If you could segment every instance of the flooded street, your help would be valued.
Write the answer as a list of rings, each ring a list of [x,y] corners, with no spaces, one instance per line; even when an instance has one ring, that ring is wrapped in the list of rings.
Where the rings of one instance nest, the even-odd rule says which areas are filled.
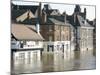
[[[62,71],[77,70],[91,69],[95,69],[96,67],[96,59],[95,54],[92,50],[90,51],[77,51],[67,52],[63,54],[64,53],[42,53],[41,56],[38,56],[37,53],[31,52],[30,53],[26,59],[24,56],[21,56],[14,58],[13,68],[13,72],[17,74],[28,73],[44,72],[49,72]]]

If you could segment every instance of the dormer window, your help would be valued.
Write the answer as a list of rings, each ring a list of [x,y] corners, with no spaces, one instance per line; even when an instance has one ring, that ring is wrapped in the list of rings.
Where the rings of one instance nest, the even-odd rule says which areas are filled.
[[[84,21],[81,22],[84,24]]]

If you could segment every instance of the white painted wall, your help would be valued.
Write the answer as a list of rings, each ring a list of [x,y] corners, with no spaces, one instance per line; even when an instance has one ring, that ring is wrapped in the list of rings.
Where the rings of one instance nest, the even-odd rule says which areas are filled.
[[[38,48],[43,48],[43,42],[42,41],[38,41],[38,44],[36,44],[36,41],[26,41],[26,43],[27,44],[23,45],[23,49]],[[20,41],[11,41],[11,49],[20,49]]]
[[[27,41],[25,46],[24,44],[24,48],[43,48],[43,42],[40,41],[39,40],[37,45],[35,41],[28,41]]]
[[[70,41],[52,41],[54,42],[50,41],[44,41],[43,48],[44,46],[44,51],[42,52],[49,52],[47,51],[48,45],[54,45],[54,52],[62,52],[61,48],[63,44],[64,46],[64,51],[67,52],[65,51],[70,51]],[[59,48],[57,48],[57,45],[59,45]],[[67,46],[66,47],[66,45],[67,45]],[[52,51],[51,50],[51,52],[52,52]]]

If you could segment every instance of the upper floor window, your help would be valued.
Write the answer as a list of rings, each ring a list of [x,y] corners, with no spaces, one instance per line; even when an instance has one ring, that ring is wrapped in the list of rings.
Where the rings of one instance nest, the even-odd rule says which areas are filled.
[[[52,25],[49,25],[49,31],[52,31]]]
[[[53,41],[53,37],[51,36],[49,36],[49,41]]]

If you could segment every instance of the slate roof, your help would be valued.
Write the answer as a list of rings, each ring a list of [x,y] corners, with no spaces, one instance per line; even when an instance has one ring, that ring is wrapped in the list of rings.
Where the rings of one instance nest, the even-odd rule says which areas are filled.
[[[38,11],[38,8],[39,6],[34,5],[36,6],[32,5],[34,6],[27,5],[16,5],[12,4],[12,8],[13,7],[11,10],[12,20],[16,20],[15,19],[23,14],[29,10],[30,10],[34,15],[37,9]],[[16,7],[18,6],[18,8]]]
[[[84,18],[82,16],[78,15],[77,16],[80,26],[92,27],[91,26],[86,20],[84,22]]]
[[[51,9],[49,10],[45,10],[46,14],[50,15],[53,11],[60,12],[56,9]]]
[[[36,10],[37,10],[39,6],[37,5],[13,5],[13,9],[16,10],[31,10],[34,14]],[[17,7],[18,7],[18,8],[17,9]]]
[[[17,10],[13,9],[12,8],[11,13],[12,20],[14,20],[18,17],[25,13],[26,12],[28,11],[21,9],[23,10]]]
[[[32,19],[27,18],[21,23],[24,24],[28,24],[33,25],[34,24],[35,25],[38,21],[38,19],[36,18],[30,18]]]
[[[71,25],[68,21],[67,19],[65,24],[64,20],[64,16],[60,15],[61,16],[55,16],[57,15],[53,16],[48,16],[46,24],[51,24],[55,25],[53,24],[60,25]]]
[[[74,16],[72,15],[67,15],[67,20],[68,20],[70,24],[74,25]]]
[[[83,15],[79,14],[78,16],[77,14],[76,22],[77,20],[77,24],[74,23],[74,15],[67,16],[67,19],[71,25],[72,24],[74,27],[78,26],[82,26],[91,27],[91,26],[87,21],[87,20],[84,21]]]

